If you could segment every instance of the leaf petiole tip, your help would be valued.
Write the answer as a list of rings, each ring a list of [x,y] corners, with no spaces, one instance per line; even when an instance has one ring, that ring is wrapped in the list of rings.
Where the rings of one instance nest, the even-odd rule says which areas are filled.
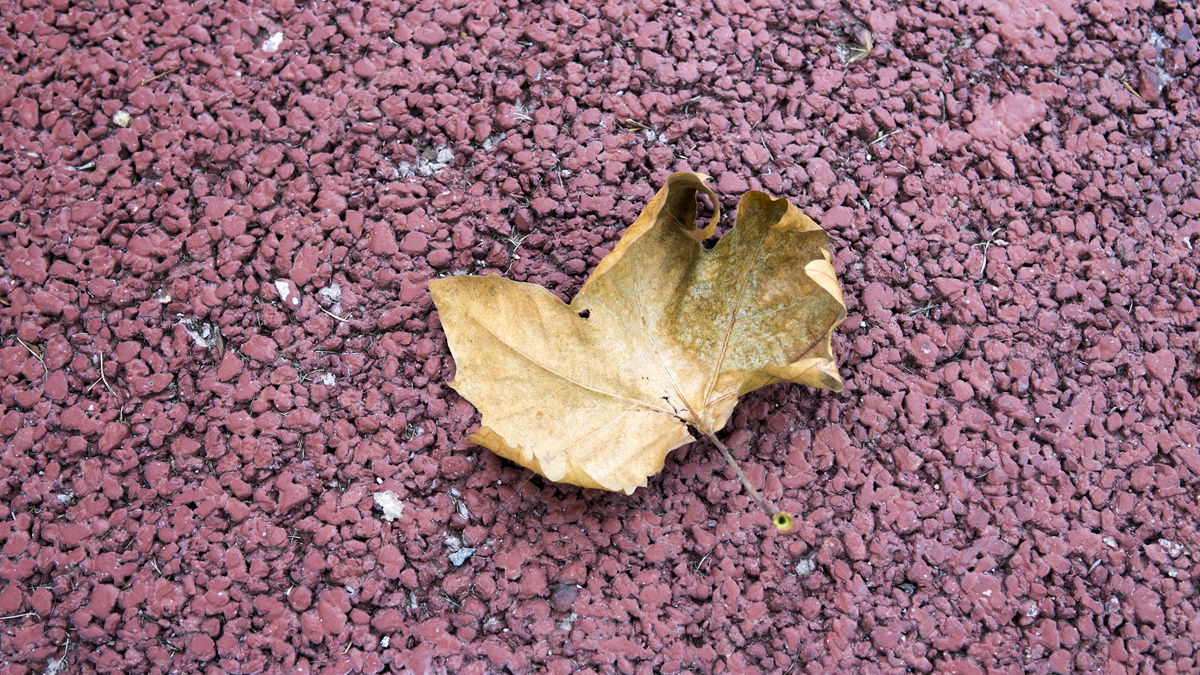
[[[714,443],[728,464],[735,472],[750,495],[770,518],[777,530],[786,533],[795,528],[795,520],[789,513],[779,510],[761,495],[757,489],[752,485],[726,447],[713,433],[705,430],[705,434]]]
[[[778,511],[772,517],[772,521],[776,528],[781,532],[790,532],[795,526],[795,520],[788,512]]]

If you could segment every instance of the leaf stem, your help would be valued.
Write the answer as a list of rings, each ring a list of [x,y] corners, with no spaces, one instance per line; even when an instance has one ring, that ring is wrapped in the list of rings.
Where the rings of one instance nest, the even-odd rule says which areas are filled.
[[[763,496],[750,482],[725,445],[711,433],[706,434],[719,450],[726,461],[734,470],[747,491],[772,521],[776,528],[783,532],[790,531],[794,526],[794,518],[786,512],[780,510]]]

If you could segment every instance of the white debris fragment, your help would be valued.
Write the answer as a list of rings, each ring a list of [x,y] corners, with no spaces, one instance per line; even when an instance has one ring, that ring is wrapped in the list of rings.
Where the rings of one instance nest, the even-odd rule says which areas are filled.
[[[340,301],[342,297],[342,290],[339,284],[335,283],[330,283],[329,285],[318,290],[318,295],[332,303],[332,313],[340,316],[343,312]]]
[[[333,374],[326,372],[317,377],[316,380],[319,383],[326,386],[331,386],[335,384],[336,380]]]
[[[806,577],[816,569],[816,563],[814,557],[810,557],[800,561],[797,565],[796,568],[797,575],[802,578]]]
[[[274,282],[274,284],[279,293],[282,300],[286,303],[293,307],[300,307],[301,301],[298,295],[293,295],[291,291],[291,286],[288,280],[281,279]]]
[[[402,516],[404,505],[396,494],[390,491],[375,492],[373,496],[376,504],[383,512],[382,518],[390,523]]]
[[[383,636],[380,642],[380,646],[385,649],[389,647],[390,643],[390,636]]]
[[[456,567],[460,566],[468,560],[474,553],[476,549],[467,547],[465,547],[453,552],[448,556],[449,562]]]
[[[1117,548],[1118,544],[1116,540],[1111,536],[1105,536],[1102,540],[1104,544],[1111,548]]]
[[[65,667],[67,659],[67,653],[65,650],[61,659],[52,659],[47,662],[47,666],[44,672],[45,675],[59,675],[62,673],[66,672]]]
[[[331,302],[335,303],[339,302],[342,296],[342,291],[340,285],[335,282],[325,287],[318,290],[318,294],[327,299]]]
[[[192,321],[181,321],[180,324],[198,347],[205,349],[211,348],[215,342],[209,325],[203,323],[198,330],[194,329]]]
[[[129,113],[123,110],[118,110],[113,116],[112,120],[115,125],[123,128],[127,128],[130,126],[132,119]]]
[[[277,52],[282,43],[284,36],[282,32],[276,32],[267,39],[264,42],[262,46],[263,51],[268,52]]]
[[[416,159],[415,166],[402,162],[398,166],[398,172],[400,176],[405,177],[412,175],[430,176],[448,167],[454,159],[453,149],[442,147],[444,148],[429,148],[420,154]]]
[[[1183,553],[1184,549],[1182,545],[1165,538],[1160,538],[1157,542],[1171,558],[1178,558]]]

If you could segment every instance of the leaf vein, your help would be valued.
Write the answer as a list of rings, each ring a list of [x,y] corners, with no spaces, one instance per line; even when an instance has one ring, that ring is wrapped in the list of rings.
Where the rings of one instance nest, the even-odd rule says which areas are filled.
[[[480,327],[508,349],[533,365],[558,378],[583,389],[608,397],[624,401],[674,417],[672,413],[661,407],[597,388],[584,383],[557,371],[514,346],[508,342],[490,327],[472,315],[468,314],[468,318]]]

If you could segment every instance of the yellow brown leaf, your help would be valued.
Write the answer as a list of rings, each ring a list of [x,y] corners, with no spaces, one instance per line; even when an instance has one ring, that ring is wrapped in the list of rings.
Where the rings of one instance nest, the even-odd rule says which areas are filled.
[[[830,346],[831,331],[845,318],[845,307],[828,252],[829,236],[791,203],[754,190],[741,198],[734,227],[710,250],[700,243],[715,232],[719,210],[705,228],[695,229],[698,193],[706,194],[716,208],[718,201],[701,174],[675,173],[667,181],[568,306],[542,287],[491,276],[460,276],[432,281],[430,286],[458,371],[452,386],[482,412],[482,426],[469,439],[554,481],[630,493],[662,469],[667,452],[693,440],[689,427],[709,436],[724,427],[740,396],[771,383],[787,381],[838,391],[842,388]]]

